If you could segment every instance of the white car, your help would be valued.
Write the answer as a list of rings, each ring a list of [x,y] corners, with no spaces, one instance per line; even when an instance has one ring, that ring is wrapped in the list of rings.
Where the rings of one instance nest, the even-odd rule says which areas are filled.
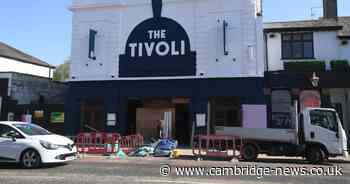
[[[35,168],[39,167],[43,164],[52,163],[59,163],[71,161],[77,159],[77,149],[73,141],[63,136],[52,134],[52,133],[37,125],[28,123],[18,122],[0,122],[0,162],[9,162],[20,163],[23,167],[28,168]]]

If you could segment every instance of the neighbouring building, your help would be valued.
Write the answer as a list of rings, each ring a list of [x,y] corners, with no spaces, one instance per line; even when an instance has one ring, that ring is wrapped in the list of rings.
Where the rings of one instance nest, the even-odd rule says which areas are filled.
[[[67,88],[66,84],[59,82],[52,81],[53,72],[55,67],[41,60],[27,54],[0,41],[0,121],[11,120],[24,121],[26,120],[34,122],[49,128],[51,112],[52,111],[63,114],[65,94]],[[60,129],[63,133],[63,122],[62,120]],[[59,127],[59,126],[52,125],[49,129],[52,130],[52,127]]]
[[[272,127],[282,128],[291,126],[290,124],[292,116],[289,112],[294,100],[299,100],[300,104],[299,109],[309,106],[314,107],[330,107],[335,108],[338,112],[346,130],[349,134],[350,126],[350,69],[349,65],[350,57],[350,17],[339,17],[337,13],[337,0],[324,0],[324,17],[316,20],[277,22],[265,23],[264,26],[266,53],[266,85],[265,94],[269,94],[271,107],[270,110]]]
[[[118,132],[122,134],[140,133],[147,138],[157,137],[160,128],[169,137],[179,140],[181,144],[188,144],[193,133],[221,131],[227,127],[254,126],[246,112],[256,112],[257,118],[261,118],[260,124],[266,124],[266,115],[265,96],[263,92],[264,82],[264,52],[261,4],[260,0],[218,0],[212,1],[182,0],[74,0],[70,8],[73,13],[73,24],[70,83],[66,103],[65,129],[67,134],[74,135],[81,131]]]

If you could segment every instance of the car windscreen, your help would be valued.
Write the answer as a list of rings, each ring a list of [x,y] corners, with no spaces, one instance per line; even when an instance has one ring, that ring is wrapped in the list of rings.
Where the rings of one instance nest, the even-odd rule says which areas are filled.
[[[30,136],[43,135],[48,135],[52,134],[52,133],[39,126],[32,124],[15,124],[13,125],[24,133]]]

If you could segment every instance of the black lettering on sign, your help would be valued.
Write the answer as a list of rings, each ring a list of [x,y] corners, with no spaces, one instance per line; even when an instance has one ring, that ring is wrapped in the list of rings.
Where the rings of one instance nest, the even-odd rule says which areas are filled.
[[[161,16],[162,4],[162,0],[152,0],[153,11],[154,17],[146,20],[136,26],[129,36],[125,48],[125,55],[120,55],[119,62],[119,77],[147,77],[182,76],[192,76],[196,75],[196,52],[191,51],[190,40],[184,28],[174,20]]]

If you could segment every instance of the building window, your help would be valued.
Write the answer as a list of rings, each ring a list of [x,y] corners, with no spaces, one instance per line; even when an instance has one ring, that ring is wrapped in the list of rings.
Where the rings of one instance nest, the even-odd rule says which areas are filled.
[[[287,90],[273,90],[271,96],[271,118],[272,118],[268,125],[269,128],[286,129],[290,129],[294,128],[292,124],[292,116],[291,112],[292,106],[292,99],[291,92]]]
[[[282,36],[282,59],[313,59],[314,57],[313,37],[313,33],[307,32],[309,33],[283,33]]]
[[[212,122],[213,122],[215,126],[232,127],[241,127],[242,125],[242,112],[240,100],[238,97],[226,97],[228,98],[221,97],[223,98],[216,98],[212,100]]]

